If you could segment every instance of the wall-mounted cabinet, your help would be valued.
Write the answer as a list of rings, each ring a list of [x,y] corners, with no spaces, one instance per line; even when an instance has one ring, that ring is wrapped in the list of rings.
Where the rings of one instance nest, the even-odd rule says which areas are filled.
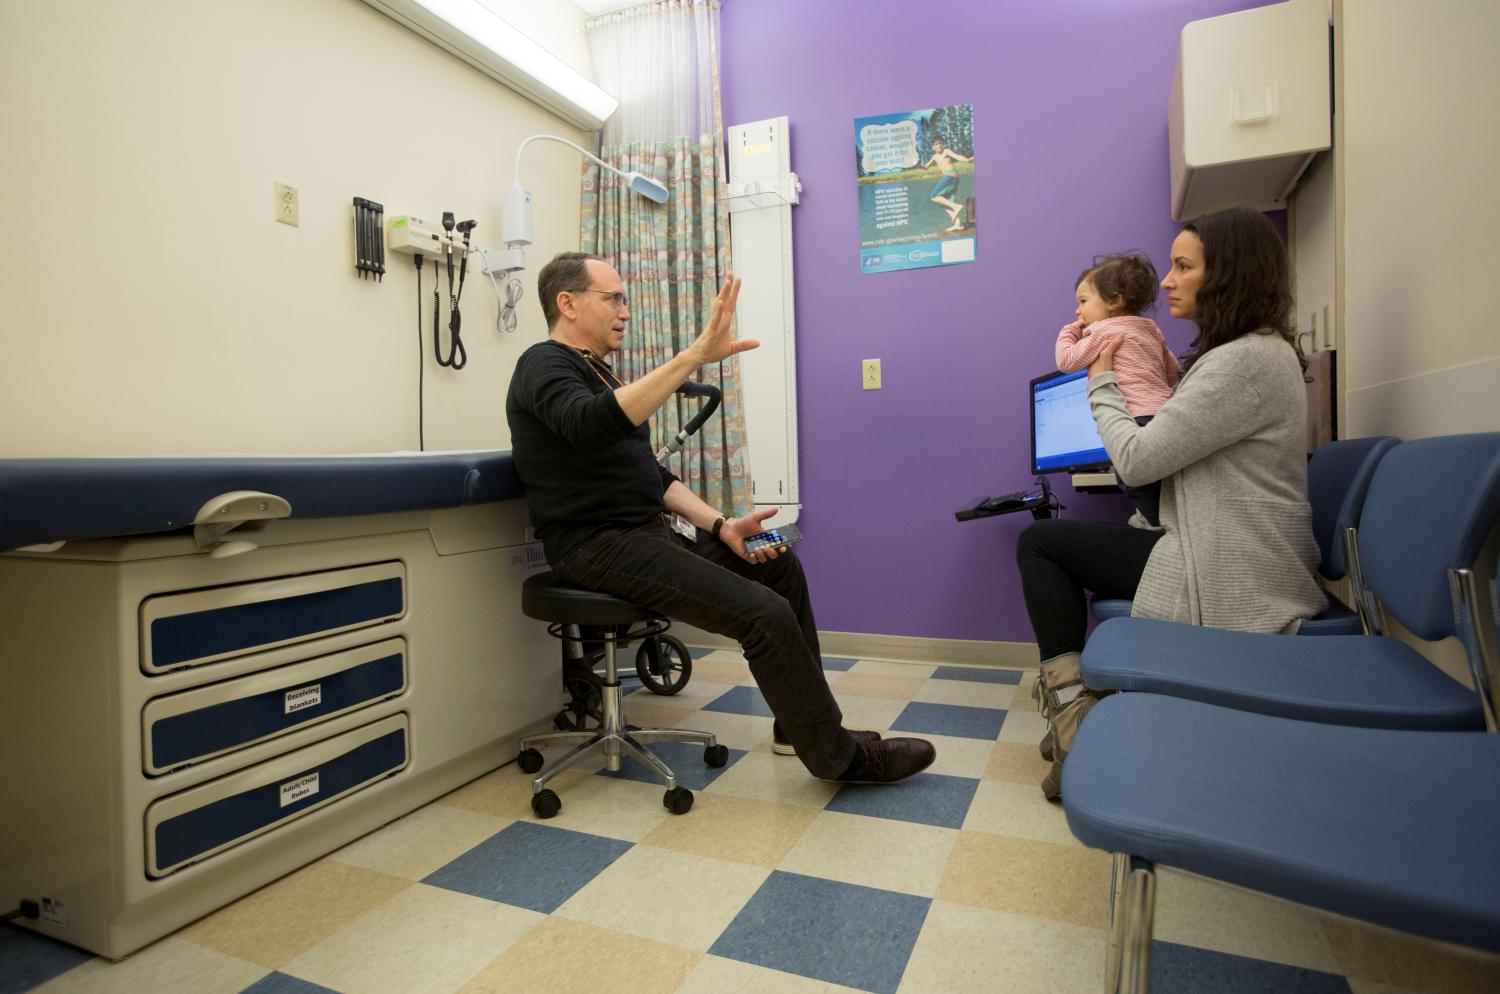
[[[1330,40],[1327,0],[1290,0],[1282,3],[1187,23],[1181,33],[1169,114],[1172,207],[1174,220],[1184,220],[1237,205],[1262,210],[1281,209],[1313,156],[1331,146]]]

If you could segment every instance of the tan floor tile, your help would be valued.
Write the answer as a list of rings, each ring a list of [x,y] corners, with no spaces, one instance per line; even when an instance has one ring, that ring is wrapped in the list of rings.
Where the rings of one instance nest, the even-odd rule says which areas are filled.
[[[647,835],[663,821],[673,817],[662,805],[663,786],[620,778],[570,772],[549,782],[548,786],[558,794],[563,803],[560,813],[545,821],[528,812],[527,820],[548,826],[635,842]],[[589,768],[602,770],[602,760]]]
[[[992,750],[988,762],[981,776],[988,780],[999,780],[1021,784],[1038,785],[1050,770],[1051,764],[1040,756],[1037,745],[1012,742],[996,742]]]
[[[934,900],[907,966],[897,994],[1052,994],[1099,991],[1103,986],[1106,934],[1101,930]]]
[[[854,696],[877,698],[909,702],[924,684],[925,678],[858,673],[852,670],[830,679],[830,685],[838,699]]]
[[[941,900],[1102,929],[1108,924],[1111,862],[1108,854],[1083,848],[964,831],[955,843],[936,895]]]
[[[459,990],[458,994],[574,994],[582,989],[606,989],[613,994],[672,994],[677,991],[704,953],[555,917],[542,921]],[[588,982],[580,982],[584,974],[589,974]]]
[[[667,702],[672,706],[695,710],[707,705],[732,689],[738,681],[718,682],[700,679],[696,674],[679,693],[668,696],[657,695],[643,688],[624,696],[624,708],[629,720],[637,724],[643,724],[633,718],[633,707],[647,701]]]
[[[920,702],[1008,710],[1012,705],[1015,689],[1014,685],[960,681],[947,679],[933,679],[924,684],[912,699]]]
[[[925,897],[933,897],[958,832],[950,829],[823,810],[778,866],[782,870]]]
[[[640,841],[645,844],[673,850],[774,869],[820,814],[813,808],[748,799],[720,793],[702,791],[697,794],[689,817],[668,817]]]
[[[179,935],[203,946],[274,969],[317,945],[330,935],[414,885],[410,881],[332,860],[320,861],[255,892],[183,930]]]
[[[511,819],[488,815],[439,804],[430,804],[336,851],[331,859],[410,880],[420,880],[512,823]]]
[[[341,930],[284,966],[283,972],[347,994],[448,994],[488,965],[544,917],[538,913],[441,888],[417,884]]]
[[[236,994],[268,974],[268,969],[176,937],[167,937],[119,962],[93,959],[31,990],[33,994],[121,994],[125,992],[148,992],[152,994]]]
[[[991,741],[971,738],[937,735],[919,732],[892,732],[893,735],[903,735],[920,737],[932,743],[936,751],[936,758],[932,766],[927,769],[929,773],[976,779],[980,778],[988,762],[993,745]]]
[[[1154,934],[1157,939],[1337,974],[1342,971],[1318,924],[1322,916],[1315,911],[1279,900],[1160,867],[1158,871]]]
[[[623,698],[624,722],[642,727],[655,727],[678,728],[693,727],[692,723],[701,705],[682,699],[682,695],[664,696],[652,694],[648,691],[641,691]]]
[[[764,746],[768,750],[772,734],[773,718],[701,710],[692,713],[686,721],[692,728],[713,733],[720,743],[732,749],[750,751]]]
[[[719,957],[708,954],[695,968],[677,994],[864,994],[851,988]]]
[[[1024,698],[1016,697],[1013,701],[1013,706],[1008,711],[997,740],[1003,742],[1011,742],[1030,745],[1034,747],[1040,742],[1047,730],[1046,720],[1041,714],[1017,703]]]
[[[619,858],[555,911],[558,916],[695,950],[706,951],[764,882],[771,871],[762,868],[638,844]]]
[[[751,678],[748,665],[738,656],[730,657],[726,654],[725,658],[709,657],[695,661],[689,686],[694,682],[701,680],[722,684],[737,685]]]
[[[888,699],[847,695],[839,696],[835,687],[837,702],[843,714],[844,727],[854,730],[872,730],[886,732],[908,704],[908,699]]]
[[[744,665],[745,660],[741,650],[737,647],[731,648],[714,648],[710,653],[703,657],[703,660],[724,661],[737,662]],[[690,648],[706,648],[696,646]],[[700,661],[695,659],[695,664]]]
[[[846,673],[875,676],[890,676],[911,679],[926,680],[937,670],[936,665],[931,664],[884,660],[860,659]]]
[[[778,756],[767,752],[752,752],[738,760],[708,786],[705,793],[722,794],[819,809],[823,808],[841,786],[812,777],[797,757]]]
[[[975,831],[1075,846],[1079,845],[1067,827],[1062,805],[1049,802],[1043,797],[1038,786],[991,780],[981,780],[962,827],[965,831]]]
[[[512,762],[445,795],[433,803],[497,817],[516,820],[530,817],[531,777],[523,772]],[[544,754],[549,759],[556,759],[564,750],[559,746]]]
[[[1324,916],[1322,926],[1338,962],[1349,977],[1430,994],[1491,994],[1500,989],[1500,956],[1493,955],[1433,942],[1348,920]]]

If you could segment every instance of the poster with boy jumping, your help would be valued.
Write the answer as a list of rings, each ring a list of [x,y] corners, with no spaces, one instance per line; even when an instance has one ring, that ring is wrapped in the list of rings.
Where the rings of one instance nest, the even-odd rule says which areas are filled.
[[[975,199],[972,104],[962,104],[903,113],[857,118],[854,123],[860,215],[861,272],[872,273],[973,262],[976,251]]]

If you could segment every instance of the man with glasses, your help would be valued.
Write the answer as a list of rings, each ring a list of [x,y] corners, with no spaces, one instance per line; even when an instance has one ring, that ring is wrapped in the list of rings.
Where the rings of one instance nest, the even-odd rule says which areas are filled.
[[[654,370],[628,384],[619,379],[604,358],[621,347],[630,316],[629,302],[619,273],[597,256],[562,252],[539,271],[538,288],[550,337],[522,353],[505,402],[515,465],[526,490],[533,526],[555,573],[569,583],[610,594],[740,642],[752,674],[775,717],[773,747],[779,754],[796,754],[815,777],[846,782],[891,783],[929,767],[936,754],[930,742],[912,738],[882,739],[878,732],[849,732],[824,676],[806,580],[796,556],[785,550],[746,551],[745,540],[760,531],[775,509],[730,518],[705,502],[653,458],[647,420],[701,364],[720,361],[760,343],[734,338],[733,319],[741,281],[731,276],[719,292],[706,327],[694,342]],[[673,531],[663,520],[668,511],[696,526],[696,540]]]

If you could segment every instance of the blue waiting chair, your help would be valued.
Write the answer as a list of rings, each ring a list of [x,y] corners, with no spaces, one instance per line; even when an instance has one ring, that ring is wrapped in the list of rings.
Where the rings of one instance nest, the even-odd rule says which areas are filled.
[[[1144,994],[1148,985],[1155,889],[1154,866],[1159,864],[1428,938],[1500,953],[1500,749],[1500,736],[1481,732],[1431,732],[1361,728],[1291,720],[1151,694],[1122,694],[1100,701],[1081,727],[1063,770],[1062,801],[1070,829],[1083,844],[1114,854],[1114,874],[1105,991]]]
[[[1347,725],[1420,730],[1460,730],[1484,728],[1484,703],[1476,693],[1435,667],[1414,648],[1394,638],[1353,635],[1313,639],[1229,631],[1129,617],[1105,622],[1096,630],[1081,653],[1084,684],[1096,690],[1143,691],[1286,718]],[[1417,638],[1432,641],[1459,634],[1450,593],[1449,570],[1472,568],[1500,513],[1500,432],[1421,439],[1395,445],[1377,465],[1359,521],[1357,559],[1349,564],[1352,576],[1362,573],[1364,593]],[[1478,668],[1471,646],[1470,670]]]
[[[1388,450],[1399,442],[1389,435],[1329,442],[1318,449],[1308,463],[1308,488],[1313,530],[1321,555],[1318,572],[1331,583],[1342,580],[1347,574],[1343,534],[1357,523],[1375,467]],[[1361,634],[1360,616],[1331,597],[1328,609],[1317,617],[1304,622],[1298,634],[1305,635]],[[1130,616],[1132,601],[1125,599],[1094,599],[1091,604],[1091,613],[1099,621]]]

